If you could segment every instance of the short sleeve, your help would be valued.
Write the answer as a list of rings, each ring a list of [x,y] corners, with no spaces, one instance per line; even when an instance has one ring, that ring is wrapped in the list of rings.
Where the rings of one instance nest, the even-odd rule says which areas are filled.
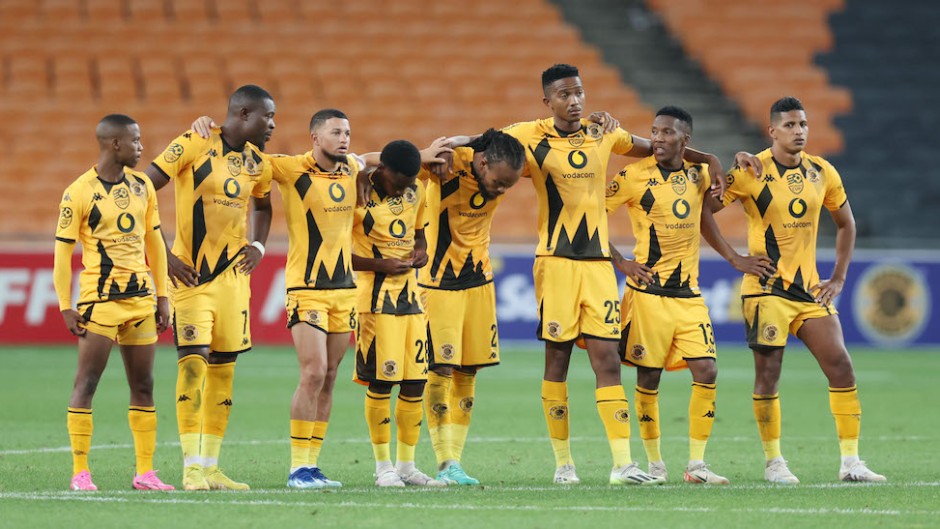
[[[55,235],[56,240],[68,243],[73,244],[79,239],[80,227],[84,214],[84,198],[79,185],[73,184],[66,189],[60,202],[58,222]]]
[[[627,155],[632,149],[634,144],[632,134],[621,128],[617,128],[614,132],[608,135],[613,140],[613,144],[611,150],[613,152],[620,155]]]
[[[745,196],[745,179],[749,177],[753,178],[753,175],[749,175],[745,170],[735,167],[728,172],[726,177],[728,186],[721,198],[721,202],[725,206],[729,205],[735,201]]]
[[[824,206],[831,211],[835,211],[842,208],[848,199],[843,184],[840,174],[831,164],[825,163],[824,167],[826,188],[825,189]]]
[[[155,189],[149,178],[144,178],[148,200],[147,201],[147,232],[160,228],[160,220],[158,206],[157,194]]]
[[[624,168],[607,184],[605,201],[606,209],[609,214],[614,212],[622,205],[626,203],[628,198],[627,179],[628,170]]]
[[[253,188],[251,193],[254,198],[264,198],[269,196],[271,192],[273,175],[273,165],[271,157],[262,154],[262,169],[261,176]]]
[[[199,150],[206,140],[203,139],[191,131],[187,131],[179,136],[154,160],[152,165],[156,167],[164,175],[171,180],[177,178],[182,171],[194,162],[199,154]]]
[[[418,193],[417,202],[417,208],[415,224],[415,229],[424,229],[429,223],[426,217],[426,205],[427,195],[425,185],[423,181],[417,181],[416,184]]]
[[[290,157],[283,155],[269,155],[266,159],[271,169],[271,178],[272,180],[281,184],[285,184],[289,182]]]
[[[698,183],[700,194],[704,194],[707,193],[712,184],[709,170],[710,168],[708,164],[704,163],[693,167],[695,167],[698,173],[699,182]]]

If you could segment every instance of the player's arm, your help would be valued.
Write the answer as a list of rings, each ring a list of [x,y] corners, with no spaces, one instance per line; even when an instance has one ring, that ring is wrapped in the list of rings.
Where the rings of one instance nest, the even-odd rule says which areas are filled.
[[[415,234],[415,247],[412,262],[412,268],[421,269],[428,263],[429,257],[427,253],[427,241],[425,237],[424,229],[416,229]]]
[[[60,310],[66,326],[71,334],[78,336],[85,336],[86,330],[83,326],[86,322],[77,310],[72,308],[71,289],[72,270],[71,265],[72,256],[75,244],[74,239],[70,242],[57,237],[55,245],[53,279],[59,303]]]
[[[443,180],[452,166],[453,147],[449,144],[449,137],[439,137],[424,149],[420,150],[421,164],[429,166],[429,171]],[[369,152],[358,157],[362,166],[357,177],[357,204],[361,207],[365,206],[367,199],[372,190],[371,174],[380,164],[380,152]]]
[[[840,294],[843,289],[848,269],[854,249],[856,238],[856,224],[850,205],[846,199],[842,207],[829,211],[837,227],[836,240],[836,261],[830,279],[822,281],[810,289],[816,291],[815,296],[817,302],[823,305],[827,305]]]
[[[263,197],[251,196],[251,208],[249,224],[249,238],[252,242],[240,250],[242,257],[236,266],[241,273],[250,274],[259,264],[264,254],[265,245],[269,234],[273,213],[270,193],[266,193]]]
[[[398,275],[407,273],[412,270],[413,259],[406,260],[394,258],[368,258],[353,254],[352,259],[352,263],[354,271],[366,271],[391,275]]]
[[[623,257],[613,244],[609,242],[609,250],[611,257],[612,264],[629,278],[640,285],[652,284],[652,270],[647,266],[634,260],[629,260]]]
[[[162,333],[169,327],[170,313],[168,300],[167,287],[168,266],[167,261],[167,250],[159,225],[148,231],[145,237],[145,251],[147,261],[152,273],[157,299],[156,321],[158,334]]]
[[[763,278],[770,279],[776,271],[772,260],[766,256],[739,255],[721,234],[713,215],[717,208],[723,207],[719,201],[708,193],[705,193],[705,200],[702,209],[700,226],[701,234],[708,244],[737,270],[745,274],[751,274]]]

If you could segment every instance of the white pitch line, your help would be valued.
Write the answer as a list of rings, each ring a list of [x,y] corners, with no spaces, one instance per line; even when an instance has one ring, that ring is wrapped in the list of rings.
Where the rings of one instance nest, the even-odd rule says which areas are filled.
[[[568,506],[519,505],[471,505],[461,504],[460,510],[530,511],[581,512],[660,512],[714,513],[729,512],[753,514],[818,515],[828,514],[890,516],[913,515],[935,516],[940,514],[940,510],[926,510],[827,508],[742,508],[720,509],[712,507],[691,507],[613,506],[592,505]],[[224,500],[169,498],[129,498],[80,493],[61,493],[57,495],[28,493],[0,493],[0,500],[103,502],[128,503],[179,504],[214,504],[248,506],[367,508],[446,510],[452,510],[454,505],[444,504],[391,503],[346,501],[338,502],[299,501],[295,502],[279,500]]]
[[[540,443],[546,441],[548,437],[469,437],[467,444],[482,443]],[[42,447],[23,449],[0,450],[0,456],[71,452],[71,448],[67,445],[57,447]],[[897,442],[930,441],[936,439],[928,436],[873,436],[863,438],[867,441],[888,442]],[[226,446],[248,446],[288,444],[287,438],[281,439],[257,440],[232,440],[224,442]],[[760,442],[757,435],[752,436],[712,437],[713,442]],[[328,442],[332,444],[367,444],[371,442],[369,438],[331,438]],[[785,438],[789,441],[831,441],[833,436],[793,436]],[[134,445],[126,443],[116,444],[93,445],[92,450],[127,449],[132,449]],[[599,436],[570,437],[571,442],[580,442],[603,441],[607,439]],[[662,441],[669,442],[685,442],[689,438],[678,436],[665,436]],[[177,440],[169,442],[159,442],[158,446],[168,446],[177,447],[181,445]],[[430,442],[426,437],[420,441],[426,444]]]

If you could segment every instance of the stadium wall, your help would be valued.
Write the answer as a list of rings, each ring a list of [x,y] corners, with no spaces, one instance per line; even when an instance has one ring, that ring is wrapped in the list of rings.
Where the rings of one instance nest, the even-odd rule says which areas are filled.
[[[940,320],[932,308],[940,305],[940,251],[895,251],[891,252],[858,252],[850,268],[843,294],[836,300],[847,342],[851,344],[885,346],[940,345]],[[0,252],[0,342],[7,344],[47,344],[68,343],[74,340],[62,324],[52,280],[53,257],[51,251]],[[534,341],[537,315],[532,275],[533,252],[527,247],[500,247],[493,249],[500,338],[504,341]],[[284,253],[270,251],[252,276],[251,325],[253,343],[258,344],[290,344],[290,335],[285,326],[284,293]],[[702,258],[700,285],[710,311],[716,339],[721,343],[743,345],[744,331],[739,298],[741,275],[722,260],[707,255]],[[833,255],[822,255],[819,267],[821,275],[826,278],[833,265]],[[73,270],[80,270],[80,255],[74,255]],[[172,343],[172,335],[168,332],[161,337],[164,343]]]

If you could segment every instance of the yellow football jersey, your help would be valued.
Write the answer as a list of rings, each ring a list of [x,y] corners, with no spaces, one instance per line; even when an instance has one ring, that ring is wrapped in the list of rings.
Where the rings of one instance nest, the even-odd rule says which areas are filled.
[[[80,295],[78,303],[87,303],[139,296],[152,295],[150,270],[145,257],[145,237],[148,232],[159,228],[159,218],[155,188],[146,174],[125,168],[123,180],[113,184],[101,181],[94,166],[83,174],[66,189],[61,200],[59,220],[55,236],[57,240],[71,244],[81,242],[83,270],[80,274]]]
[[[633,258],[652,269],[653,283],[645,286],[638,285],[630,278],[626,279],[631,288],[657,295],[673,297],[696,297],[701,295],[698,284],[700,249],[700,217],[705,195],[710,185],[707,164],[695,164],[685,161],[681,170],[672,171],[659,166],[654,157],[650,156],[638,162],[628,165],[607,185],[606,210],[611,213],[623,204],[627,205],[636,241]]]
[[[249,195],[261,198],[269,195],[271,186],[271,170],[266,156],[254,145],[247,143],[241,152],[233,150],[222,138],[221,129],[215,128],[206,140],[189,130],[176,138],[152,164],[174,183],[176,206],[176,232],[172,251],[180,260],[196,269],[201,284],[209,281],[223,271],[234,261],[237,254],[247,243],[247,219]]]
[[[427,224],[425,212],[426,191],[424,183],[419,180],[400,197],[388,197],[382,190],[374,185],[366,207],[356,207],[353,231],[353,253],[366,258],[388,258],[407,259],[412,256],[415,245],[415,229],[424,229]],[[412,272],[390,276],[369,271],[358,271],[356,277],[358,292],[357,312],[390,314],[423,314],[416,274]]]
[[[350,155],[336,171],[327,171],[318,166],[312,151],[303,155],[291,156],[271,156],[272,174],[282,196],[288,225],[289,249],[285,274],[287,290],[308,289],[336,289],[355,288],[352,266],[352,231],[356,198],[356,180],[360,167],[355,157]]]
[[[554,117],[535,121],[519,123],[507,127],[504,131],[519,140],[525,148],[527,159],[526,169],[535,187],[538,201],[538,221],[539,241],[535,256],[558,256],[576,259],[609,259],[607,216],[605,212],[605,194],[607,166],[611,152],[624,155],[633,148],[632,135],[622,129],[604,135],[601,126],[582,119],[582,129],[573,133],[562,133],[554,127]]]
[[[729,187],[722,200],[726,205],[736,200],[742,201],[748,221],[748,245],[750,255],[763,255],[770,258],[778,270],[770,280],[760,279],[752,275],[745,275],[742,286],[742,295],[747,296],[772,294],[796,301],[814,302],[814,297],[810,289],[820,281],[816,266],[816,244],[821,207],[834,211],[840,209],[848,200],[840,175],[832,165],[820,157],[804,153],[800,165],[793,167],[783,166],[772,157],[771,149],[757,154],[764,167],[763,175],[756,177],[750,172],[735,167],[728,174]]]
[[[461,290],[486,284],[493,280],[493,275],[489,252],[490,230],[495,210],[502,198],[488,199],[482,194],[472,164],[474,152],[471,148],[457,148],[453,157],[453,177],[443,183],[424,169],[422,177],[427,179],[427,214],[428,226],[425,232],[428,244],[429,264],[419,272],[419,281],[422,286],[450,290]]]

